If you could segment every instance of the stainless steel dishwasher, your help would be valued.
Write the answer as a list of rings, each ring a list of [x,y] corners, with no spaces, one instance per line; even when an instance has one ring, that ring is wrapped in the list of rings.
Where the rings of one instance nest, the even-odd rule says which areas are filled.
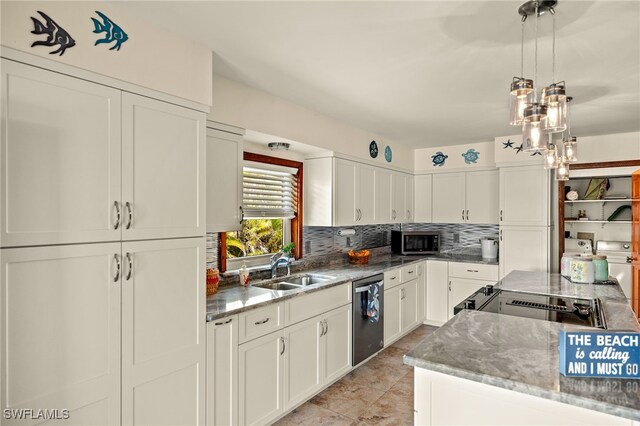
[[[380,274],[360,280],[354,281],[352,285],[352,299],[353,331],[352,335],[353,345],[352,365],[355,366],[371,356],[383,348],[384,344],[384,337],[383,333],[384,327],[384,274]]]

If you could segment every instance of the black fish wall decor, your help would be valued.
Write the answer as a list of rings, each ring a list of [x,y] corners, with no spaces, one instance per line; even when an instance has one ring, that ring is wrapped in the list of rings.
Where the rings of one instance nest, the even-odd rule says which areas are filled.
[[[48,35],[46,40],[39,40],[32,43],[31,47],[38,46],[54,46],[59,45],[59,48],[48,53],[53,54],[59,53],[61,57],[67,49],[76,45],[75,41],[68,32],[61,27],[46,14],[41,11],[36,11],[46,20],[44,24],[36,18],[30,17],[34,25],[34,30],[30,32],[37,35],[44,34]]]
[[[103,21],[101,22],[94,18],[91,18],[94,24],[95,29],[94,29],[93,33],[105,33],[105,38],[96,40],[95,45],[114,42],[116,43],[108,50],[120,50],[121,45],[128,40],[128,36],[120,26],[119,26],[104,14],[98,11],[95,11]]]

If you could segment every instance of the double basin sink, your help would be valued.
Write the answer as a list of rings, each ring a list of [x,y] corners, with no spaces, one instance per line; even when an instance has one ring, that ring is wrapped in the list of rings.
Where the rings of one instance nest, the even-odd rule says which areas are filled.
[[[312,285],[322,283],[335,279],[335,277],[331,276],[316,274],[303,274],[305,275],[293,276],[289,276],[280,278],[276,281],[270,281],[265,283],[252,285],[254,287],[274,291],[281,291],[281,292],[297,290]]]

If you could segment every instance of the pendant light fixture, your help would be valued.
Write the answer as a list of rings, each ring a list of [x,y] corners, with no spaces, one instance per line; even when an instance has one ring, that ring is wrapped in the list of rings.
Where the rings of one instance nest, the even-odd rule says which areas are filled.
[[[567,112],[567,123],[568,137],[563,138],[563,142],[564,152],[568,162],[573,163],[578,162],[577,153],[577,138],[571,134],[571,124],[569,112]],[[573,98],[568,96],[567,103],[569,103]]]
[[[510,125],[522,125],[522,149],[526,151],[543,153],[545,168],[549,169],[562,168],[557,175],[558,180],[568,178],[568,163],[577,161],[576,153],[577,149],[576,139],[570,133],[568,137],[554,143],[550,134],[564,132],[568,127],[568,108],[567,103],[571,98],[566,96],[566,85],[564,81],[555,82],[555,38],[556,28],[554,7],[558,4],[558,0],[530,0],[520,6],[518,12],[521,17],[522,26],[521,35],[521,77],[514,77],[510,87],[511,91],[510,106]],[[538,19],[548,11],[553,17],[552,48],[552,83],[547,85],[538,93],[537,87],[538,71]],[[534,79],[530,80],[523,77],[524,51],[524,25],[529,15],[535,15],[534,64]]]

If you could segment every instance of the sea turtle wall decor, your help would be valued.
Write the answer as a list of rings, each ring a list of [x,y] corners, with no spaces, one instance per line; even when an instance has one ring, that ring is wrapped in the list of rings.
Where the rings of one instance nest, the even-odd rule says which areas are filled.
[[[432,157],[433,166],[443,166],[448,156],[439,151],[434,155]]]
[[[462,154],[462,158],[463,157],[466,164],[473,164],[477,163],[480,153],[475,150],[475,149],[472,148],[467,150],[467,152]]]

